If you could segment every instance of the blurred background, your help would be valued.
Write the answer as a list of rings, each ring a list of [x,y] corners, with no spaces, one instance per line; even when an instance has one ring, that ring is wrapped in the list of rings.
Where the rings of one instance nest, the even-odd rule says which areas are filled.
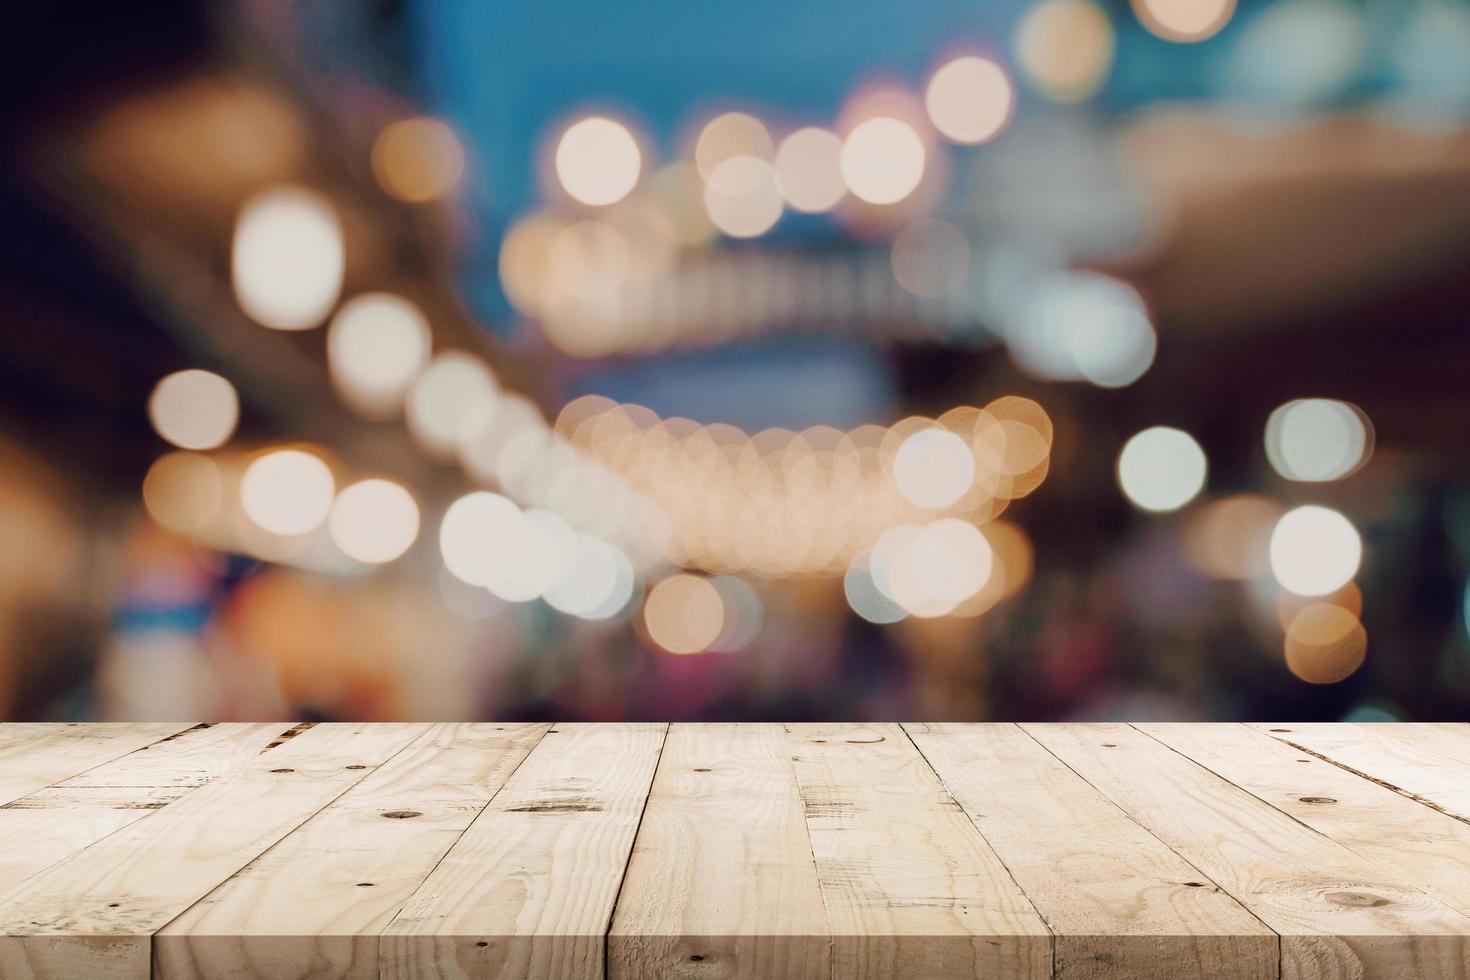
[[[8,11],[0,75],[0,719],[1464,719],[1470,716],[1470,331],[1470,1],[1442,0],[930,0],[924,4],[394,0],[157,0],[144,4],[39,3]]]

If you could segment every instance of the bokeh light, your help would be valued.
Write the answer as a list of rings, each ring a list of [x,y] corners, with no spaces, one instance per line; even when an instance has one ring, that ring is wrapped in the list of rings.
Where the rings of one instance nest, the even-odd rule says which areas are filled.
[[[1275,109],[1301,109],[1322,105],[1348,90],[1356,79],[1373,36],[1362,5],[1336,0],[1277,0],[1246,19],[1230,50],[1226,71],[1235,98],[1263,107]]]
[[[435,356],[413,382],[406,404],[406,413],[410,431],[430,451],[442,456],[454,453],[476,424],[495,410],[499,391],[493,375],[477,358],[462,352],[448,352]]]
[[[381,564],[398,558],[412,545],[418,534],[420,517],[418,505],[407,489],[391,481],[373,478],[349,485],[339,493],[328,518],[328,527],[334,543],[350,558],[368,564]]]
[[[1157,338],[1141,298],[1133,288],[1111,277],[1095,273],[1070,271],[1039,278],[1003,327],[1010,354],[1020,368],[1047,380],[1087,380],[1101,387],[1122,388],[1136,381],[1150,368],[1156,355]]]
[[[957,501],[969,490],[975,479],[975,460],[971,447],[964,438],[946,429],[934,427],[920,429],[903,440],[893,458],[892,469],[894,482],[905,498],[919,506],[932,509],[947,507]]]
[[[346,401],[364,414],[380,418],[395,415],[402,407],[405,394],[428,360],[431,342],[429,326],[421,311],[410,301],[389,293],[370,293],[356,297],[344,304],[333,319],[327,338],[328,367],[335,386]]]
[[[578,534],[575,539],[572,565],[544,594],[545,601],[558,611],[581,617],[588,617],[604,606],[614,597],[619,585],[619,557],[614,546],[587,534]]]
[[[1216,500],[1201,508],[1193,515],[1183,531],[1184,555],[1196,569],[1209,577],[1226,580],[1247,580],[1264,574],[1270,570],[1270,540],[1272,532],[1283,511],[1282,505],[1266,497],[1250,494],[1241,494]]]
[[[857,124],[845,138],[839,159],[841,172],[848,188],[854,196],[870,204],[885,205],[894,204],[909,196],[918,186],[923,177],[926,160],[926,151],[922,140],[910,124],[890,116],[877,116]]]
[[[1092,97],[1104,82],[1111,68],[1116,44],[1113,28],[1106,12],[1093,0],[1043,0],[1028,11],[1017,30],[1015,54],[1017,63],[1033,87],[1044,97],[1060,102],[1080,102]]]
[[[871,559],[875,583],[882,592],[910,614],[924,619],[946,615],[985,586],[993,570],[993,552],[988,541],[976,525],[954,518],[942,518],[921,526],[907,526],[891,536],[886,534],[874,548]]]
[[[705,208],[712,223],[725,234],[739,238],[756,237],[768,231],[780,218],[783,208],[783,197],[773,168],[765,159],[749,155],[739,155],[722,160],[709,175],[704,197]]]
[[[1276,587],[1276,617],[1281,630],[1286,631],[1299,613],[1310,605],[1324,603],[1338,606],[1356,618],[1360,618],[1363,611],[1363,593],[1355,582],[1349,582],[1328,594],[1309,596],[1300,595],[1283,588]]]
[[[562,187],[570,197],[586,205],[605,206],[617,203],[629,194],[637,184],[642,166],[642,154],[631,132],[621,123],[605,117],[593,116],[574,123],[562,135],[555,151],[555,169]]]
[[[1313,684],[1329,684],[1339,682],[1354,673],[1364,662],[1367,644],[1366,631],[1353,613],[1336,604],[1318,602],[1307,605],[1295,615],[1286,629],[1284,646],[1287,668],[1300,680]]]
[[[724,605],[724,622],[720,633],[709,648],[712,653],[737,653],[749,647],[758,636],[764,621],[764,607],[756,591],[744,580],[733,576],[721,575],[710,578],[710,582],[719,593]]]
[[[725,605],[719,591],[704,577],[681,573],[664,579],[653,586],[644,602],[643,612],[644,624],[650,638],[664,650],[677,654],[691,654],[707,650],[718,640],[724,627]]]
[[[527,544],[524,518],[518,506],[506,497],[486,491],[476,491],[455,500],[446,511],[440,526],[440,550],[445,566],[454,576],[467,583],[486,587],[500,575],[507,563],[507,556],[518,562],[526,551]]]
[[[239,401],[234,387],[228,380],[214,373],[197,369],[188,369],[171,374],[160,380],[153,390],[148,401],[148,414],[155,430],[163,439],[183,449],[200,450],[217,448],[225,443],[235,431],[239,416]]]
[[[1265,446],[1268,459],[1273,469],[1286,479],[1304,482],[1324,482],[1340,479],[1359,469],[1372,452],[1372,430],[1365,414],[1354,405],[1333,399],[1310,398],[1289,402],[1273,411],[1267,422],[1265,433]]]
[[[1194,498],[1204,488],[1207,466],[1205,454],[1193,437],[1178,428],[1158,426],[1141,431],[1127,441],[1118,459],[1117,477],[1124,494],[1137,507],[1145,511],[1162,512],[1177,510]]]
[[[970,248],[964,233],[955,225],[941,219],[926,218],[909,224],[895,237],[891,251],[891,261],[895,279],[907,291],[921,298],[937,298],[955,293],[964,284],[970,269]]]
[[[781,190],[787,204],[797,212],[818,213],[829,211],[839,203],[847,193],[840,162],[843,142],[834,132],[816,127],[804,127],[786,136],[777,148],[774,163]]]
[[[1014,110],[1015,91],[1004,70],[992,60],[975,56],[962,56],[949,61],[938,69],[931,78],[925,93],[925,104],[930,119],[939,133],[953,142],[969,145],[981,144],[995,137],[1006,127]]]
[[[1163,39],[1183,43],[1203,41],[1217,34],[1230,19],[1235,10],[1236,0],[1132,0],[1132,7],[1138,19],[1150,32]]]
[[[1349,582],[1357,572],[1362,556],[1362,542],[1357,530],[1341,513],[1323,506],[1306,505],[1293,509],[1281,517],[1273,531],[1270,544],[1270,564],[1277,581],[1285,588],[1300,595],[1319,596],[1333,592]]]
[[[856,614],[869,622],[881,625],[896,623],[907,617],[907,611],[878,588],[871,574],[871,553],[866,551],[855,557],[844,575],[844,592],[849,605]]]
[[[712,119],[702,129],[695,146],[694,159],[697,171],[704,180],[710,181],[719,167],[724,163],[737,157],[754,157],[769,163],[773,158],[774,146],[770,133],[760,120],[749,114],[741,112],[727,112]]]
[[[335,485],[331,470],[318,456],[301,450],[285,449],[268,452],[252,461],[245,471],[240,486],[240,496],[245,515],[260,528],[275,535],[294,536],[311,531],[326,520],[333,504]]]
[[[341,291],[345,265],[345,254],[341,227],[333,207],[322,195],[300,186],[280,186],[262,192],[248,200],[237,219],[232,248],[232,282],[237,300],[246,314],[265,327],[283,330],[304,330],[320,325],[335,304]]]
[[[162,526],[181,533],[192,533],[208,527],[219,516],[224,501],[225,485],[219,466],[209,457],[197,453],[175,451],[163,455],[151,465],[144,479],[142,493],[145,507],[152,518]]]
[[[392,196],[409,203],[421,203],[441,199],[455,188],[463,175],[465,163],[464,149],[452,128],[440,120],[418,117],[399,120],[385,127],[374,143],[371,159],[373,171],[381,187]]]

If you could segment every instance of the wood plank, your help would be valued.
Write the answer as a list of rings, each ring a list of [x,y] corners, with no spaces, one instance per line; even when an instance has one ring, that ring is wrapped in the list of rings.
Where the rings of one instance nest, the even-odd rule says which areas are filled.
[[[43,731],[28,731],[0,745],[0,806],[8,803],[157,741],[192,727],[192,723],[96,723],[49,727]]]
[[[377,978],[379,934],[544,734],[549,724],[440,723],[159,931],[154,941],[154,980],[174,978]]]
[[[686,974],[757,980],[774,976],[799,980],[829,977],[827,921],[787,737],[779,726],[751,724],[707,725],[672,725],[667,738],[618,901],[608,946],[608,976],[614,980],[650,980]]]
[[[1258,724],[1250,726],[1299,749],[1322,757],[1404,795],[1461,818],[1470,819],[1470,762],[1460,762],[1356,725],[1313,723],[1309,724]]]
[[[30,741],[67,727],[78,727],[83,723],[43,722],[0,722],[0,749]]]
[[[786,726],[833,940],[832,975],[847,978],[925,977],[931,980],[977,976],[1050,977],[1052,972],[1052,936],[1039,914],[897,724],[871,726],[804,724]]]
[[[1377,734],[1402,741],[1421,749],[1435,753],[1456,762],[1470,761],[1470,723],[1425,723],[1395,722],[1391,723],[1362,723],[1358,726]]]
[[[428,726],[330,724],[314,726],[231,774],[207,784],[48,868],[0,897],[0,975],[8,978],[72,978],[102,975],[143,980],[151,975],[150,935],[421,734]]]
[[[227,724],[190,728],[0,807],[0,893],[7,891],[34,874],[208,782],[257,758],[274,737],[291,726],[287,723]]]
[[[1056,976],[1148,980],[1184,980],[1188,978],[1276,978],[1279,952],[1276,934],[1019,728],[1008,724],[909,724],[904,728],[1056,935]]]
[[[1470,916],[1470,825],[1434,810],[1332,764],[1303,753],[1267,735],[1241,725],[1138,724],[1139,729],[1299,821],[1385,868],[1398,872],[1450,907]]]
[[[606,933],[668,726],[662,724],[560,724],[551,729],[390,923],[380,943],[380,968],[384,977],[591,978],[603,976]]]
[[[1110,725],[1024,725],[1026,731],[1281,935],[1281,976],[1288,978],[1430,978],[1461,980],[1470,975],[1470,920],[1422,892],[1408,876],[1374,865],[1134,728]]]

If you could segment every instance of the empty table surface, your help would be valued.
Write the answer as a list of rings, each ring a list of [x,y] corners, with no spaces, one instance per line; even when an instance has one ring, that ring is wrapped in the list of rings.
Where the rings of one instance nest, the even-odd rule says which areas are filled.
[[[0,724],[0,978],[158,977],[835,978],[1470,978],[1470,724],[1205,724],[223,724]]]

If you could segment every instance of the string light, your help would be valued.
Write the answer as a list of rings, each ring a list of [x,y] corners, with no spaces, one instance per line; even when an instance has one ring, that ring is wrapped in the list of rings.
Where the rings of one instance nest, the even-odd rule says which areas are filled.
[[[232,281],[237,299],[245,313],[264,326],[282,330],[303,330],[318,326],[334,306],[341,291],[345,265],[345,253],[340,223],[330,203],[322,195],[300,186],[279,186],[259,193],[247,201],[237,220],[232,247]]]
[[[401,485],[382,479],[368,479],[348,486],[339,493],[331,509],[328,524],[332,540],[349,558],[368,564],[381,564],[398,558],[412,545],[419,531],[419,509],[412,495]]]
[[[939,68],[931,78],[926,90],[925,103],[930,120],[941,134],[953,142],[969,145],[981,144],[996,137],[1009,123],[1015,104],[1014,89],[1004,70],[991,60],[975,56],[965,56],[951,60]]]
[[[224,444],[234,432],[239,416],[239,402],[235,389],[228,380],[211,372],[195,369],[188,369],[170,374],[158,382],[148,400],[148,415],[158,435],[179,448],[195,450],[213,449]]]
[[[1282,516],[1272,533],[1270,544],[1270,564],[1278,582],[1285,588],[1300,595],[1317,596],[1334,592],[1354,578],[1361,560],[1362,544],[1357,531],[1342,513],[1322,506],[1306,505],[1295,509]]]
[[[241,500],[245,514],[260,528],[272,534],[289,537],[308,533],[326,520],[334,499],[335,483],[330,470],[320,458],[305,451],[289,449],[269,452],[255,459],[245,471],[240,488]]]
[[[894,117],[880,116],[862,121],[845,138],[839,159],[841,172],[848,188],[854,196],[870,204],[892,205],[909,196],[919,185],[924,173],[926,153],[922,140],[910,124]]]
[[[371,159],[374,174],[385,191],[397,198],[409,203],[422,203],[442,198],[454,189],[463,175],[465,160],[464,150],[453,130],[442,121],[422,117],[399,120],[384,128],[374,143]]]
[[[1187,433],[1175,428],[1160,426],[1141,431],[1127,441],[1119,457],[1116,473],[1123,492],[1134,505],[1145,511],[1162,512],[1177,510],[1194,498],[1204,486],[1207,468],[1205,455],[1195,440]]]
[[[637,184],[642,165],[642,157],[636,141],[626,126],[607,117],[593,116],[574,123],[563,133],[555,153],[556,172],[562,187],[571,198],[590,206],[605,206],[617,203],[629,194]]]

